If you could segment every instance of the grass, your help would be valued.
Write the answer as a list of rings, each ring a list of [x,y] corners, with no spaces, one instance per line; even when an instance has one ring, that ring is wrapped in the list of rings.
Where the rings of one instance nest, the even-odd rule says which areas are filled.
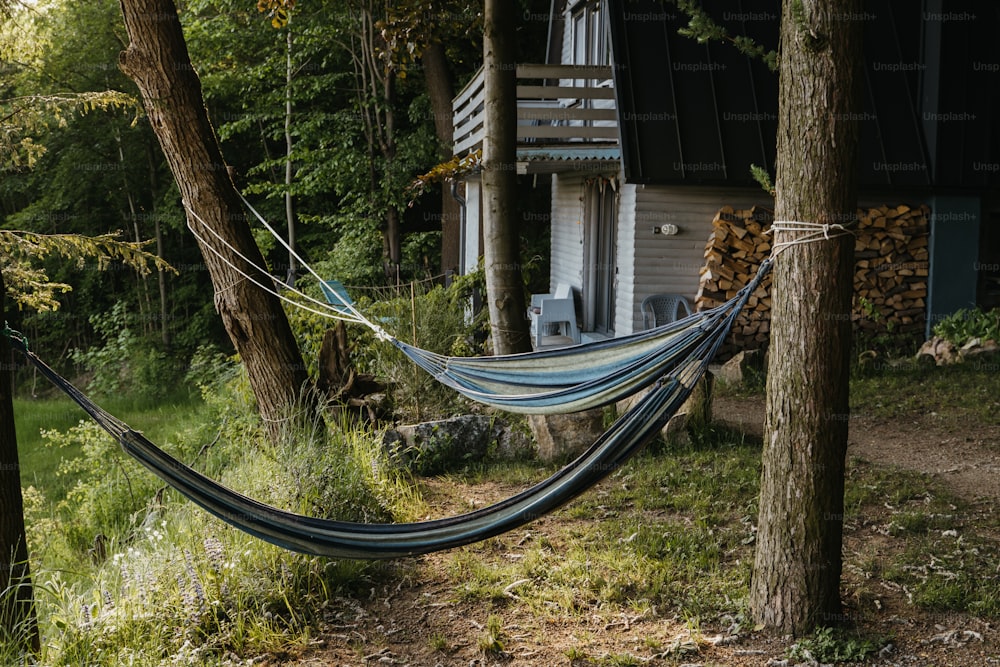
[[[613,610],[636,610],[656,606],[687,617],[705,616],[714,618],[737,611],[734,601],[747,595],[753,538],[751,515],[755,514],[759,450],[744,438],[732,438],[733,432],[721,431],[712,443],[646,453],[611,476],[604,484],[553,515],[558,539],[535,537],[517,549],[521,557],[513,561],[503,557],[511,539],[521,540],[521,534],[501,539],[498,549],[465,548],[449,559],[448,574],[455,583],[455,600],[481,603],[500,608],[511,603],[526,606],[541,615],[561,614],[576,617],[592,613],[611,614]],[[508,464],[503,474],[516,477]]]
[[[69,399],[61,398],[14,398],[14,411],[23,486],[34,486],[43,491],[46,497],[52,500],[64,497],[74,480],[58,474],[61,463],[80,454],[78,447],[54,448],[48,445],[41,431],[65,431],[81,422],[90,420],[84,411]],[[164,445],[176,440],[179,434],[201,426],[207,421],[203,402],[196,397],[184,395],[156,402],[126,397],[109,397],[100,400],[101,406],[143,432],[154,442]]]
[[[320,559],[291,554],[229,529],[168,491],[160,507],[141,505],[119,534],[108,534],[104,559],[57,538],[93,521],[89,508],[103,507],[97,495],[83,495],[75,514],[40,511],[74,490],[70,481],[53,478],[62,458],[78,457],[89,489],[117,473],[86,433],[73,431],[74,444],[60,450],[22,436],[23,463],[43,491],[28,502],[35,549],[60,550],[61,563],[41,557],[34,573],[46,650],[39,664],[218,664],[227,656],[255,656],[305,646],[334,608],[339,623],[349,625],[364,617],[376,587],[421,577],[430,560],[400,566]],[[697,627],[728,627],[728,619],[745,618],[754,546],[761,442],[718,425],[688,446],[655,445],[572,503],[533,526],[449,552],[434,561],[445,584],[433,595],[479,608],[490,615],[470,647],[491,660],[511,651],[524,631],[508,619],[514,609],[542,624],[611,622],[625,617],[692,618]],[[989,619],[1000,619],[1000,521],[992,508],[961,502],[928,476],[881,468],[855,458],[849,462],[846,492],[844,593],[858,619],[872,613],[872,601],[894,589],[914,611],[967,613]],[[238,418],[251,410],[238,393],[214,398],[216,404],[109,405],[137,427],[191,455],[222,426],[224,437],[199,466],[255,498],[300,510],[344,506],[373,519],[415,520],[430,513],[412,487],[386,469],[371,447],[372,435],[340,423],[343,439],[294,440],[277,447],[263,444],[251,423]],[[879,400],[887,415],[922,407],[952,417],[963,391],[996,382],[967,370],[953,375],[938,404],[933,393],[941,380],[922,369],[856,379],[852,400],[859,404]],[[530,460],[477,467],[434,481],[435,492],[460,505],[470,485],[528,485],[552,471]],[[590,658],[585,644],[565,654],[573,662],[608,665],[644,664],[653,654],[679,659],[688,644],[673,646],[667,637],[648,637],[643,646]],[[810,655],[861,657],[880,645],[880,637],[821,630],[798,645]],[[21,432],[77,424],[62,401],[18,401],[18,426]],[[424,647],[443,654],[459,650],[463,640],[450,631],[423,638]],[[971,408],[964,419],[992,419]],[[140,470],[130,481],[138,489],[146,473]]]
[[[905,360],[897,367],[883,366],[877,372],[856,374],[851,383],[851,407],[853,412],[886,419],[895,419],[934,413],[958,427],[972,420],[984,424],[1000,424],[1000,373],[995,372],[996,367],[972,362],[936,367]]]
[[[69,430],[21,439],[26,463],[34,468],[24,493],[33,582],[44,646],[39,665],[212,664],[230,661],[226,656],[252,656],[307,643],[331,600],[386,578],[393,566],[357,561],[336,561],[290,553],[225,526],[173,492],[157,493],[162,483],[117,449],[117,445],[90,422],[79,426],[63,400],[19,402],[19,428],[32,433],[58,424]],[[296,511],[323,509],[353,520],[407,520],[424,511],[411,488],[389,469],[371,433],[344,425],[297,433],[276,447],[267,442],[259,424],[249,418],[248,393],[237,388],[216,392],[208,403],[191,400],[158,404],[110,400],[101,403],[185,460],[268,503]],[[20,663],[20,658],[0,645],[0,664]],[[221,437],[204,456],[198,451],[218,433]]]

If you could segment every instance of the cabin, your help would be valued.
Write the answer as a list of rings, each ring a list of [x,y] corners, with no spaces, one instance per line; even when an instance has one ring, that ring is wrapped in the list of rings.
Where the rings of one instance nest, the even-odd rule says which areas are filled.
[[[773,200],[750,175],[753,164],[774,175],[777,122],[777,76],[762,61],[743,56],[727,43],[701,44],[677,33],[688,21],[674,6],[652,0],[554,0],[550,14],[546,63],[517,65],[517,173],[547,180],[551,188],[550,210],[526,214],[528,224],[548,223],[551,233],[550,286],[571,288],[584,341],[624,335],[643,329],[642,301],[654,294],[682,295],[693,303],[698,294],[712,222],[721,208],[773,207]],[[988,1],[901,3],[875,0],[851,20],[864,21],[866,58],[859,167],[859,207],[890,206],[929,207],[926,298],[920,299],[921,325],[928,329],[938,319],[966,306],[1000,306],[1000,59],[994,43],[1000,31],[1000,9]],[[712,0],[701,3],[732,34],[746,34],[770,48],[777,48],[780,2]],[[482,71],[454,99],[454,154],[467,155],[484,145]],[[475,268],[480,253],[480,181],[474,173],[466,175],[460,270]]]

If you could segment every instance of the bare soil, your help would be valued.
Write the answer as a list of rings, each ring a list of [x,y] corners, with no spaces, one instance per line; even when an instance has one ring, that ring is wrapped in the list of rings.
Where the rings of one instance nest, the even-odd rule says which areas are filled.
[[[384,582],[373,582],[367,595],[337,600],[328,613],[326,626],[311,645],[264,659],[266,664],[351,666],[360,665],[464,666],[507,665],[576,667],[629,664],[775,667],[796,664],[783,658],[794,639],[745,631],[734,637],[722,618],[714,628],[703,624],[692,633],[690,620],[659,613],[654,608],[643,613],[612,613],[596,608],[573,614],[528,612],[513,593],[507,603],[478,604],[456,601],[454,580],[447,571],[448,555],[434,554],[400,563]],[[851,420],[849,456],[882,468],[900,468],[926,473],[969,502],[973,519],[993,517],[1000,503],[1000,426],[977,426],[969,430],[927,413],[892,422],[862,415]],[[842,586],[846,614],[866,636],[894,636],[895,640],[867,665],[985,667],[1000,664],[1000,632],[996,624],[964,614],[932,614],[912,605],[905,590],[846,564]],[[503,558],[517,559],[526,542],[545,536],[558,543],[573,520],[559,514],[543,518],[522,530],[470,547]],[[845,561],[863,552],[876,561],[888,545],[876,515],[845,525]],[[715,417],[759,436],[764,412],[763,398],[718,397],[714,405]],[[494,482],[460,489],[441,489],[441,514],[491,502],[517,491]],[[490,614],[502,616],[504,653],[486,656],[479,645]]]

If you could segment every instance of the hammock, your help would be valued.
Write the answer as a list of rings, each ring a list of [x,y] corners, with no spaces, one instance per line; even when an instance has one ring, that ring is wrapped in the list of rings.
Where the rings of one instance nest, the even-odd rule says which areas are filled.
[[[672,356],[672,374],[649,380],[656,385],[578,458],[546,480],[510,498],[480,510],[448,518],[422,522],[395,524],[364,524],[314,518],[293,513],[263,504],[217,483],[171,456],[124,422],[104,410],[29,350],[22,337],[7,330],[12,343],[40,372],[75,401],[133,457],[183,495],[223,521],[251,535],[293,551],[336,558],[381,559],[409,556],[447,549],[492,537],[527,523],[568,502],[610,474],[653,438],[685,401],[717,351],[751,291],[744,289],[742,295],[715,327],[696,329],[700,334],[684,345],[685,353]]]
[[[189,221],[189,229],[213,254],[260,288],[295,306],[325,317],[362,324],[373,330],[378,337],[393,344],[415,363],[442,383],[475,401],[513,412],[531,414],[548,414],[581,411],[607,405],[647,387],[660,377],[676,368],[699,344],[704,337],[722,329],[728,331],[736,314],[770,269],[772,260],[765,260],[752,280],[730,300],[712,309],[696,313],[670,324],[636,334],[564,348],[511,355],[479,357],[450,357],[423,350],[399,340],[365,317],[350,300],[331,291],[338,304],[325,303],[293,288],[289,290],[312,305],[303,304],[262,283],[251,273],[244,271],[203,237]],[[263,274],[267,275],[208,225],[202,218],[189,208],[190,217],[228,249]],[[290,252],[295,252],[253,207],[243,198],[245,205],[271,234]],[[297,261],[322,284],[323,278],[296,254]]]

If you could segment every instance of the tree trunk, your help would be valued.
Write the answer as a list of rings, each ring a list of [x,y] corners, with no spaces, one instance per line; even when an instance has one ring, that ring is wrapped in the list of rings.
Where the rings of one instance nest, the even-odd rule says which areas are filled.
[[[199,244],[215,290],[215,304],[228,333],[247,368],[249,379],[261,414],[274,438],[281,432],[281,423],[309,379],[280,301],[245,278],[206,247],[205,242],[262,285],[272,285],[272,277],[252,267],[203,227],[202,221],[253,264],[262,268],[265,262],[250,233],[246,213],[226,167],[203,101],[199,80],[191,64],[173,0],[119,0],[130,44],[120,56],[120,68],[137,83],[151,124],[178,185],[190,223],[203,239]]]
[[[485,0],[484,17],[484,43],[485,131],[482,169],[484,258],[492,340],[495,354],[510,354],[531,350],[519,256],[519,237],[516,219],[516,92],[513,12],[500,0]]]
[[[289,250],[288,260],[289,264],[286,279],[286,283],[290,286],[294,285],[297,273],[296,250],[296,231],[294,207],[291,189],[293,178],[293,166],[292,155],[293,149],[292,122],[292,83],[293,75],[292,60],[293,38],[290,25],[292,13],[288,13],[289,22],[286,26],[286,74],[284,130],[286,145],[285,170],[285,209]]]
[[[9,368],[11,352],[6,336],[0,336],[0,445],[0,641],[13,645],[20,644],[19,648],[27,652],[38,652],[40,644],[34,609],[24,521],[20,471],[13,409],[11,375]],[[3,304],[6,293],[2,275],[0,273],[0,315],[6,320]]]
[[[148,172],[150,183],[150,194],[151,204],[150,209],[154,223],[156,246],[156,254],[160,259],[164,259],[164,242],[162,224],[157,210],[158,194],[156,164],[153,147],[148,141],[144,141],[147,159]],[[161,268],[157,270],[159,298],[161,340],[165,350],[169,351],[171,344],[170,328],[168,315],[167,294],[166,271]]]
[[[454,132],[452,102],[454,95],[451,77],[443,44],[434,40],[424,48],[422,58],[426,85],[434,117],[435,131],[440,148],[440,158],[444,162],[452,157],[453,137]],[[460,238],[460,206],[447,187],[442,187],[441,218],[442,238],[440,271],[457,270],[460,258],[459,242]]]
[[[853,242],[848,234],[787,247],[778,255],[773,274],[771,332],[758,534],[750,604],[755,621],[778,633],[804,634],[819,626],[830,626],[842,619],[839,590],[842,562],[843,496],[849,405],[848,401]],[[832,0],[822,3],[784,0],[782,11],[775,220],[843,224],[854,221],[857,199],[857,156],[862,23],[850,17],[862,16],[860,0]],[[793,241],[801,232],[779,232],[774,243]]]

